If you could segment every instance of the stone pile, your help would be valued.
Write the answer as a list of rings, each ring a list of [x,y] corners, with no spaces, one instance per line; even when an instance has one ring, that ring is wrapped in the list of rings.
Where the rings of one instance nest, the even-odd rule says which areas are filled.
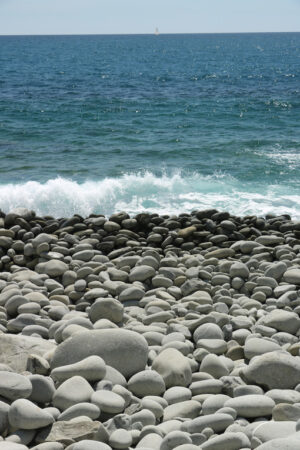
[[[288,216],[237,217],[213,209],[172,216],[142,213],[131,219],[124,211],[108,218],[94,214],[85,219],[75,214],[72,218],[37,217],[33,211],[21,208],[6,214],[0,213],[0,446],[3,450],[116,450],[120,449],[159,450],[273,450],[300,450],[300,225]]]

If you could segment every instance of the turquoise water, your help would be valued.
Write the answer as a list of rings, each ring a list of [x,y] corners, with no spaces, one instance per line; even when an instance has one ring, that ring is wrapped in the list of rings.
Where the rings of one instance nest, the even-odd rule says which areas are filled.
[[[57,216],[70,215],[75,212],[85,215],[94,212],[108,214],[124,208],[132,214],[145,210],[161,213],[175,213],[210,207],[228,210],[235,214],[290,213],[295,219],[300,217],[300,33],[285,34],[89,36],[0,37],[0,207],[5,211],[20,205],[35,209],[39,213]]]

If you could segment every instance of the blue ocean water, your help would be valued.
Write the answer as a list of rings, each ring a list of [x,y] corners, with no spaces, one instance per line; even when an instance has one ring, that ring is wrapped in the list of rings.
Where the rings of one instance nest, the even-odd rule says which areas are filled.
[[[176,213],[211,207],[241,215],[249,214],[290,213],[295,219],[300,217],[300,33],[272,34],[77,36],[0,36],[0,207],[5,211],[20,205],[35,209],[38,213],[64,216],[76,213],[87,215],[93,212],[107,214],[124,209],[133,214],[145,210],[161,213]]]

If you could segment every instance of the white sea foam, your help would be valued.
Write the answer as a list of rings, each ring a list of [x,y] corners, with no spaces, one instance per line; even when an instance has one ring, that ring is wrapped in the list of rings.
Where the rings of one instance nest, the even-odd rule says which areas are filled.
[[[107,215],[120,210],[127,210],[131,215],[143,211],[155,212],[162,214],[177,214],[181,212],[189,212],[197,209],[216,208],[220,210],[226,210],[236,215],[256,214],[262,216],[268,213],[279,214],[289,213],[294,219],[300,219],[300,196],[283,186],[254,186],[242,184],[233,178],[223,174],[216,174],[212,177],[195,174],[188,177],[177,173],[172,176],[166,176],[158,177],[149,172],[142,174],[126,174],[119,178],[107,178],[97,181],[88,181],[81,183],[62,178],[52,179],[44,183],[31,181],[21,184],[12,184],[0,185],[0,208],[6,212],[16,207],[23,206],[34,210],[41,215],[49,214],[55,217],[63,217],[70,216],[76,213],[86,216],[92,213],[101,213]]]

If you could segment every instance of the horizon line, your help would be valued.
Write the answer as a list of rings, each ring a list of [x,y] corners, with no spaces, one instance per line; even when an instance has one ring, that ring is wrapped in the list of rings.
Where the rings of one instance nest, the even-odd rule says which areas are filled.
[[[49,33],[41,34],[37,33],[29,34],[31,33],[19,34],[15,34],[13,33],[9,34],[5,34],[0,33],[0,38],[5,36],[10,37],[22,37],[29,36],[27,37],[42,36],[104,36],[153,36],[158,37],[164,35],[205,35],[240,34],[293,34],[300,33],[300,31],[232,31],[234,32],[226,31],[220,31],[218,32],[167,32],[165,33],[160,31],[158,36],[154,33],[90,33]]]

